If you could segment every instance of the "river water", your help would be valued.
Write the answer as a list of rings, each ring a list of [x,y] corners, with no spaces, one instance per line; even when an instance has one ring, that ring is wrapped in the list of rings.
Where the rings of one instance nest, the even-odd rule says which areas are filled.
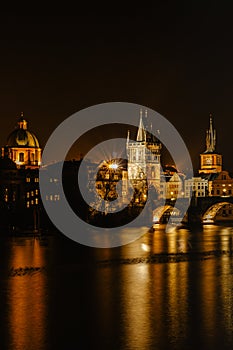
[[[99,249],[82,246],[67,239],[61,235],[50,234],[46,237],[5,237],[0,238],[0,300],[1,304],[0,319],[0,349],[15,350],[43,350],[106,349],[110,350],[203,349],[233,349],[233,227],[207,226],[201,231],[175,230],[165,233],[164,229],[158,227],[154,233],[149,232],[134,242],[120,248]]]

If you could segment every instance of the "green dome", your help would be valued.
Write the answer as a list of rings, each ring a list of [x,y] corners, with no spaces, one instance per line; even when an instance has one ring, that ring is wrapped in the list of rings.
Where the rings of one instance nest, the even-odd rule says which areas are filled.
[[[18,128],[13,131],[8,137],[7,142],[7,146],[10,147],[25,147],[40,148],[40,146],[37,138],[32,132],[27,129],[27,122],[25,119],[21,117],[18,122]]]

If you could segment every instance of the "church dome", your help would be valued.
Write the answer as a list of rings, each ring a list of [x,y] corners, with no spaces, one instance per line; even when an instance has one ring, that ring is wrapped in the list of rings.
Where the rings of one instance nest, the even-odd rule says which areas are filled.
[[[27,129],[27,122],[25,118],[24,119],[23,114],[21,114],[21,117],[18,122],[18,127],[8,136],[7,141],[7,146],[10,147],[25,147],[40,148],[40,146],[37,138],[32,132]]]

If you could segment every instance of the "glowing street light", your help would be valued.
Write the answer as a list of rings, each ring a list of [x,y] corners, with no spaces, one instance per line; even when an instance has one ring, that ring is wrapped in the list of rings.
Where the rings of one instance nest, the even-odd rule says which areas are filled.
[[[109,170],[110,169],[116,170],[118,168],[118,164],[114,163],[110,163],[112,164],[109,164],[108,168],[109,166]]]

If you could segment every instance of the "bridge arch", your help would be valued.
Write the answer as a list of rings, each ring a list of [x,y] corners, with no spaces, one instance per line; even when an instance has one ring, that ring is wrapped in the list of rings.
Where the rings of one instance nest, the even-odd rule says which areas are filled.
[[[153,212],[153,223],[161,223],[163,217],[166,222],[166,217],[168,221],[168,219],[170,216],[174,219],[176,218],[180,218],[181,215],[181,211],[177,208],[170,205],[166,205],[156,208]]]
[[[219,211],[225,206],[232,207],[232,213],[233,211],[233,204],[229,202],[218,202],[220,203],[216,203],[209,207],[205,212],[202,217],[202,223],[205,224],[210,224],[215,222],[215,219]]]

